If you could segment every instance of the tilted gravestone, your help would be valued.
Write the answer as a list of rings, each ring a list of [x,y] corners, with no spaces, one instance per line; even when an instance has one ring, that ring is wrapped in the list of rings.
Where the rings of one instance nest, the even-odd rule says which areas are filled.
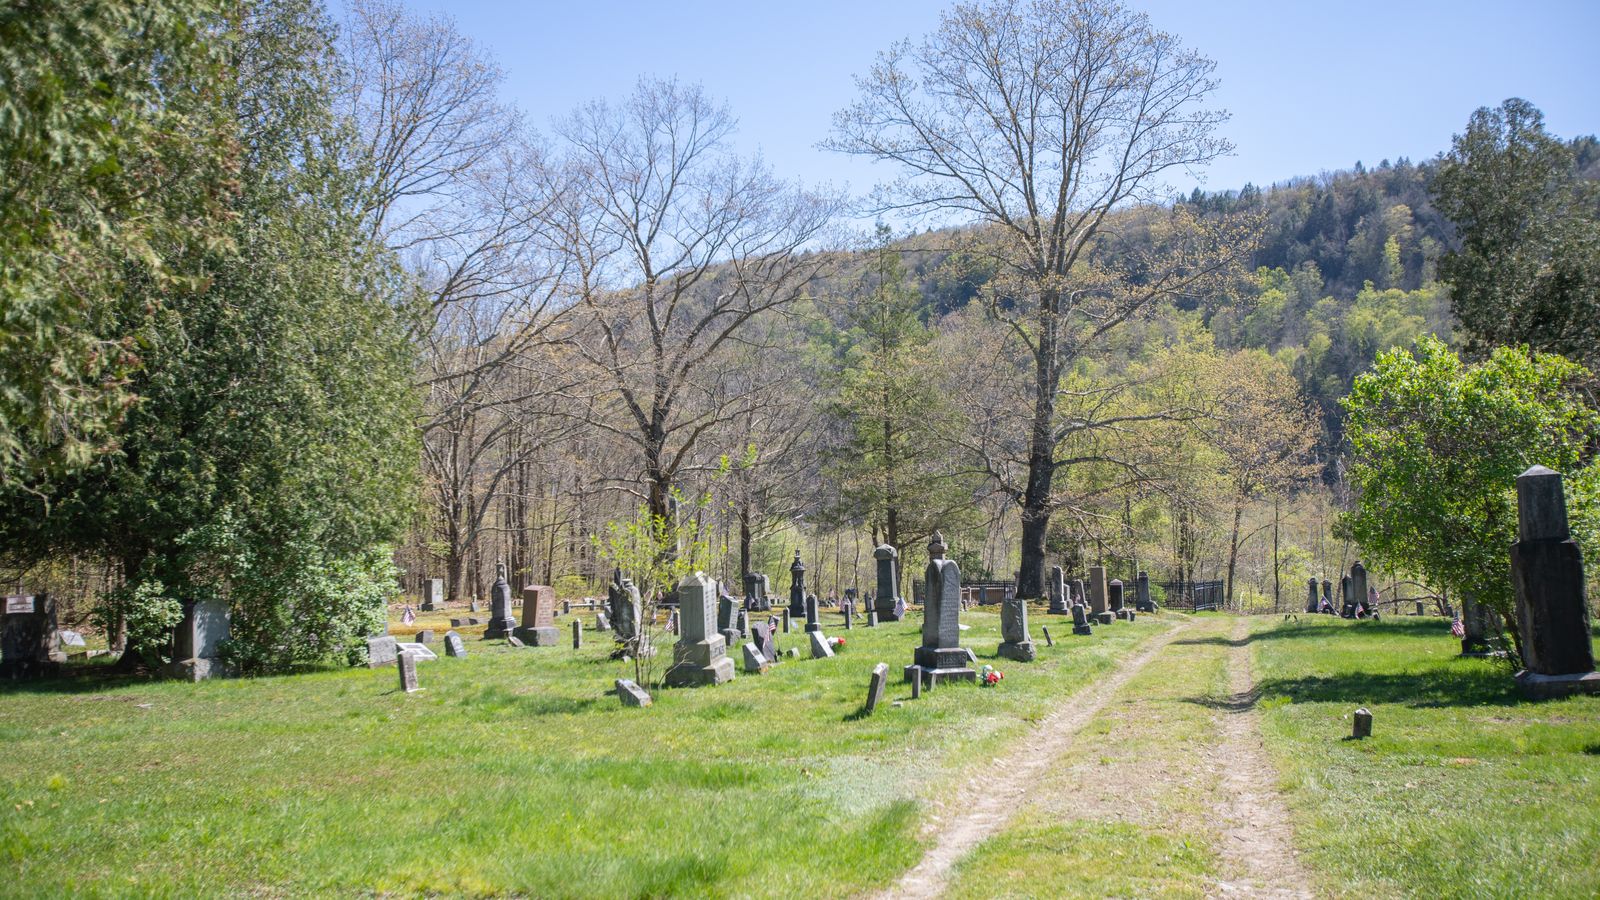
[[[666,671],[666,680],[669,685],[682,686],[722,684],[734,678],[734,662],[726,654],[726,645],[721,634],[715,631],[715,617],[716,581],[697,571],[678,584],[679,608],[679,639],[674,648],[674,665]]]
[[[754,642],[746,642],[742,646],[744,669],[748,674],[761,674],[767,671],[770,664],[767,658],[763,655]]]
[[[777,662],[777,658],[772,629],[768,623],[755,623],[750,626],[752,641],[758,650],[769,663]]]
[[[560,640],[559,629],[553,625],[555,601],[555,592],[551,586],[534,585],[523,588],[522,625],[514,629],[514,635],[526,645],[536,647],[555,646]]]
[[[867,715],[871,715],[882,701],[885,692],[888,674],[888,664],[879,661],[872,670],[869,681],[869,688],[864,710]]]
[[[925,573],[926,593],[922,631],[922,645],[916,649],[912,666],[907,666],[905,672],[907,680],[913,677],[912,667],[921,667],[918,676],[932,683],[940,679],[975,680],[977,672],[969,667],[970,655],[960,644],[960,571],[956,562],[945,558],[946,547],[941,533],[936,530],[928,547],[929,563]]]
[[[1581,551],[1570,532],[1561,474],[1537,464],[1516,478],[1520,539],[1511,547],[1511,563],[1524,668],[1515,678],[1525,697],[1543,699],[1582,693],[1600,693],[1600,675],[1595,668]]]
[[[1135,606],[1136,611],[1144,613],[1155,613],[1155,605],[1150,592],[1148,572],[1139,571],[1135,580],[1136,599]]]
[[[1070,602],[1067,596],[1067,588],[1064,578],[1064,574],[1061,566],[1052,566],[1049,573],[1048,587],[1049,599],[1048,613],[1060,615],[1070,614]]]
[[[452,630],[446,633],[444,637],[444,644],[446,655],[455,658],[465,658],[467,654],[467,648],[460,634]]]
[[[642,688],[635,682],[630,679],[617,679],[615,683],[616,691],[623,705],[640,708],[652,706],[653,701],[649,693]]]
[[[504,563],[497,563],[496,580],[491,588],[491,602],[490,617],[483,639],[499,639],[511,636],[517,627],[512,612],[512,599],[510,587],[506,580],[506,567]]]
[[[875,627],[876,622],[886,622],[899,621],[903,613],[903,607],[900,603],[897,568],[898,560],[898,552],[892,545],[884,544],[873,550],[876,564],[876,591],[872,607],[876,615],[869,619],[869,625]]]
[[[596,618],[595,629],[600,632],[607,632],[611,630],[610,620],[607,613],[604,610],[596,612]]]
[[[60,666],[52,656],[57,628],[57,613],[54,601],[46,592],[36,595],[19,594],[6,596],[3,622],[0,626],[0,676],[13,680],[29,680],[54,675]]]
[[[813,659],[833,658],[834,652],[825,635],[820,630],[807,632],[809,640],[811,655]]]
[[[1054,645],[1053,639],[1050,633],[1048,626],[1041,626],[1041,630],[1045,638],[1047,647],[1053,647]]]
[[[790,617],[796,619],[804,617],[806,605],[805,576],[806,568],[797,552],[790,568],[791,574],[791,584],[788,608]]]
[[[419,609],[426,611],[432,611],[442,608],[445,602],[444,591],[444,579],[430,578],[424,580],[422,584],[422,601]]]
[[[1090,568],[1089,599],[1089,612],[1092,619],[1100,624],[1109,624],[1112,620],[1112,614],[1109,609],[1108,602],[1108,594],[1105,570],[1103,566],[1094,566]]]
[[[1025,662],[1033,661],[1036,657],[1035,647],[1028,633],[1027,604],[1022,598],[1009,597],[1002,601],[1001,617],[1002,639],[997,651],[999,656],[1016,661]]]
[[[395,657],[399,675],[400,690],[406,693],[411,693],[419,690],[417,671],[417,655],[409,650],[400,650]]]
[[[368,658],[368,668],[377,668],[395,663],[398,650],[398,643],[395,637],[386,635],[367,638]]]

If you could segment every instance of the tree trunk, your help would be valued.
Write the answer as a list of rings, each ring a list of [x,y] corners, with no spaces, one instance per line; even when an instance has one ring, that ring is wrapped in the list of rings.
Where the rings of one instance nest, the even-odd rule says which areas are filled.
[[[1230,544],[1230,549],[1227,570],[1226,603],[1229,608],[1234,608],[1234,585],[1239,545],[1239,536],[1242,517],[1243,504],[1241,500],[1235,502]]]
[[[1017,590],[1018,598],[1042,599],[1045,595],[1046,538],[1050,519],[1055,447],[1053,431],[1055,396],[1059,373],[1056,357],[1056,306],[1060,299],[1053,291],[1041,296],[1040,313],[1040,329],[1036,354],[1034,411],[1030,441],[1027,484],[1021,502],[1022,541]]]
[[[1281,611],[1281,583],[1280,560],[1280,498],[1274,497],[1273,549],[1274,612]]]

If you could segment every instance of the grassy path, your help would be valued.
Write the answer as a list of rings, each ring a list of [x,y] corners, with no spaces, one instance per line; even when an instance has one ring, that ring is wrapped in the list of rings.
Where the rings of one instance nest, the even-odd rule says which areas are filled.
[[[1135,674],[1156,658],[1184,626],[1180,623],[1083,691],[1064,698],[1060,706],[1040,723],[1038,728],[1013,745],[1004,758],[985,768],[959,790],[958,799],[948,806],[956,812],[950,817],[931,816],[925,829],[936,833],[934,843],[912,869],[884,896],[895,898],[936,897],[943,892],[951,867],[1006,819],[1060,749],[1126,685]]]
[[[1251,669],[1248,620],[1240,617],[1233,625],[1227,666],[1231,696],[1220,717],[1220,739],[1214,759],[1221,775],[1218,797],[1223,824],[1220,846],[1225,880],[1216,883],[1217,895],[1275,898],[1311,898],[1310,879],[1297,860],[1290,837],[1290,816],[1275,785],[1278,777],[1263,746],[1260,712],[1256,709],[1257,687]]]

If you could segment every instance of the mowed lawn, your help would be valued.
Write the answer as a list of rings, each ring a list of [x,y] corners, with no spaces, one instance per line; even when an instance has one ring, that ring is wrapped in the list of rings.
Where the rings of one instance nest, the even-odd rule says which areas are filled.
[[[1298,623],[1258,619],[1251,640],[1267,743],[1281,774],[1296,821],[1296,839],[1328,894],[1356,897],[1391,896],[1542,898],[1600,898],[1600,696],[1531,703],[1519,698],[1504,662],[1461,658],[1445,619],[1397,617],[1374,624],[1303,615]],[[1375,732],[1368,740],[1350,741],[1351,713],[1361,705],[1373,711]]]
[[[919,620],[846,632],[833,613],[824,626],[848,642],[835,660],[787,660],[763,676],[743,675],[721,687],[657,691],[654,709],[624,709],[609,689],[626,666],[608,659],[610,636],[586,630],[584,646],[515,650],[467,631],[470,658],[421,663],[422,693],[401,694],[394,668],[327,671],[202,683],[75,680],[0,691],[0,854],[3,895],[250,895],[841,896],[887,884],[920,858],[919,809],[943,788],[969,776],[1020,732],[1163,625],[1159,617],[1097,629],[1092,637],[1072,638],[1069,619],[1035,615],[1036,663],[999,662],[1007,677],[1000,687],[944,686],[913,702],[899,675],[918,641]],[[963,644],[990,663],[1000,636],[995,613],[967,613]],[[859,718],[871,667],[880,660],[892,667],[888,697],[875,716]],[[778,639],[780,649],[806,646],[799,629]],[[1045,648],[1039,625],[1049,624],[1058,644]]]

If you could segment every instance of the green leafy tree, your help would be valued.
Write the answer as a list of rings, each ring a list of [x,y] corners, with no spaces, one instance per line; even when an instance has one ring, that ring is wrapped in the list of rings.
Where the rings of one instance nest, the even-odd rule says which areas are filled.
[[[1567,475],[1576,533],[1592,554],[1596,544],[1592,503],[1600,467],[1584,460],[1600,434],[1600,416],[1574,396],[1574,385],[1589,374],[1567,358],[1501,347],[1479,364],[1466,364],[1440,340],[1426,336],[1409,352],[1397,349],[1382,353],[1372,371],[1359,377],[1343,405],[1349,416],[1347,431],[1353,455],[1349,478],[1359,494],[1358,506],[1344,517],[1341,525],[1372,559],[1388,567],[1416,572],[1436,586],[1458,595],[1469,594],[1498,612],[1521,648],[1515,629],[1514,598],[1508,572],[1508,548],[1516,538],[1515,477],[1533,464],[1544,464]]]
[[[1455,313],[1471,340],[1469,349],[1482,353],[1487,347],[1526,344],[1539,351],[1563,354],[1593,367],[1600,358],[1600,185],[1579,176],[1573,147],[1545,132],[1541,112],[1526,100],[1512,98],[1495,109],[1481,108],[1472,115],[1465,133],[1457,136],[1433,185],[1436,205],[1456,224],[1462,247],[1445,255],[1439,264],[1439,277],[1450,285]]]
[[[226,233],[198,263],[207,275],[206,287],[159,303],[142,326],[142,364],[128,384],[136,398],[117,430],[118,449],[42,493],[17,489],[0,493],[0,543],[34,560],[69,553],[102,555],[118,562],[127,585],[107,598],[103,617],[116,630],[127,627],[129,660],[157,661],[163,648],[158,626],[178,602],[225,597],[234,611],[233,657],[244,669],[264,669],[329,658],[356,659],[364,649],[358,639],[382,624],[384,600],[397,585],[384,547],[407,523],[416,485],[412,359],[388,255],[368,242],[359,214],[365,174],[345,123],[331,113],[330,26],[319,10],[302,1],[255,5],[231,39],[230,79],[217,86],[239,124],[243,153]],[[127,285],[129,311],[153,284],[142,281]]]
[[[115,444],[115,427],[133,399],[129,376],[143,359],[142,332],[148,312],[203,283],[194,249],[226,237],[219,224],[234,184],[230,176],[236,150],[232,120],[213,87],[223,68],[223,3],[210,0],[114,0],[94,3],[42,2],[9,3],[0,13],[0,352],[0,485],[23,483],[38,490],[55,475],[81,468]],[[135,299],[122,289],[133,282],[141,286]],[[113,301],[118,296],[137,300],[131,308]]]

